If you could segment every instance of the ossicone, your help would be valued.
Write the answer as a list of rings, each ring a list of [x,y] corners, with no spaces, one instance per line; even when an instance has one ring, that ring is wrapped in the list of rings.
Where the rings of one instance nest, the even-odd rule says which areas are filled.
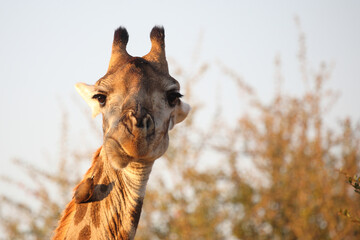
[[[108,73],[114,71],[120,66],[126,62],[132,57],[127,53],[126,48],[127,42],[128,44],[129,36],[127,30],[123,27],[120,26],[119,28],[115,30],[114,35],[112,50],[109,66],[108,71]]]
[[[150,34],[150,38],[152,43],[152,45],[158,45],[160,47],[164,48],[165,46],[165,41],[164,43],[165,36],[165,32],[163,26],[154,26]]]
[[[118,45],[123,48],[125,49],[128,42],[129,36],[127,31],[124,27],[120,26],[119,28],[115,30],[114,35],[113,45]]]
[[[165,32],[163,27],[161,26],[154,26],[150,34],[151,44],[152,44],[150,52],[146,55],[143,58],[152,63],[158,68],[158,70],[164,73],[168,73],[168,69],[165,52]]]

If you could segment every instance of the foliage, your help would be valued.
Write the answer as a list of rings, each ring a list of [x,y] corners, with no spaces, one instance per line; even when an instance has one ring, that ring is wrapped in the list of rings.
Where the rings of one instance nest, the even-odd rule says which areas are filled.
[[[15,177],[1,176],[1,181],[7,185],[9,190],[14,189],[18,190],[18,198],[10,197],[8,192],[1,193],[0,218],[0,226],[2,230],[0,235],[0,239],[50,239],[52,232],[55,228],[65,206],[72,197],[72,190],[77,183],[81,180],[82,173],[78,171],[82,163],[86,162],[87,166],[90,163],[91,153],[87,152],[69,150],[68,145],[68,117],[65,111],[63,112],[61,128],[62,130],[56,167],[45,169],[18,159],[14,159],[13,162],[18,169],[19,173],[15,180]],[[94,133],[97,130],[93,129]]]
[[[193,108],[189,118],[171,132],[171,144],[165,156],[156,162],[147,190],[142,214],[136,238],[140,240],[153,239],[360,239],[360,225],[352,222],[358,218],[350,216],[350,212],[360,216],[359,196],[351,190],[349,182],[358,193],[360,186],[359,177],[347,177],[347,182],[338,169],[352,175],[359,173],[360,147],[360,126],[353,124],[350,119],[343,119],[338,128],[330,128],[325,124],[329,107],[333,104],[334,94],[325,89],[324,85],[330,74],[330,68],[324,64],[313,74],[308,74],[304,37],[300,35],[299,60],[302,78],[306,86],[305,91],[299,96],[285,94],[281,86],[282,81],[280,60],[275,61],[278,74],[278,87],[272,101],[263,101],[234,71],[223,66],[220,68],[224,76],[234,81],[240,91],[245,93],[246,98],[238,98],[239,102],[247,101],[251,111],[244,113],[235,119],[231,119],[232,124],[223,119],[220,113],[221,105],[214,116],[205,116],[213,120],[205,128],[198,123],[205,117],[201,107],[206,103],[198,102],[198,94],[193,92],[193,88],[211,68],[206,64],[201,65],[194,73],[184,72],[180,66],[174,71],[180,81],[185,83],[184,91]],[[76,165],[88,158],[90,153],[71,152],[63,145],[60,152],[67,153],[59,157],[59,165],[56,172],[41,170],[22,161],[15,162],[34,183],[32,188],[11,178],[1,178],[10,185],[24,190],[26,194],[32,201],[18,201],[3,194],[0,215],[1,225],[5,239],[48,239],[66,203],[71,197],[72,188],[81,177],[81,173],[72,171]],[[62,143],[66,145],[67,127],[65,115],[64,120]],[[40,207],[34,208],[30,202],[39,202]]]
[[[355,192],[359,194],[360,194],[360,177],[356,176],[356,175],[353,177],[348,176],[346,173],[341,171],[341,173],[345,175],[347,179],[347,182],[353,187]],[[359,225],[360,227],[360,217],[358,216],[352,216],[351,212],[346,208],[344,209],[340,209],[339,213],[350,219],[353,222]]]

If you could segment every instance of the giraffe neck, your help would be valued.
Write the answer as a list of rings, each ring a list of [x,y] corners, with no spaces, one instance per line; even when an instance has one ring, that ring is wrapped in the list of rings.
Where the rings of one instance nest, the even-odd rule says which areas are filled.
[[[59,227],[56,229],[54,239],[64,239],[63,237],[57,237],[61,231],[66,231],[66,239],[133,239],[135,235],[136,230],[139,220],[147,183],[152,169],[153,162],[141,162],[135,161],[131,162],[124,168],[117,170],[112,167],[104,152],[96,154],[91,167],[85,175],[84,180],[94,175],[94,192],[89,201],[85,203],[77,204],[72,200],[67,207],[60,222]],[[66,223],[69,223],[67,229],[58,229]]]
[[[131,162],[125,167],[119,170],[115,170],[108,161],[104,161],[104,168],[107,168],[108,174],[104,174],[110,177],[114,177],[110,181],[114,186],[113,193],[110,193],[110,195],[117,206],[118,207],[112,206],[119,215],[117,216],[119,225],[121,222],[120,228],[116,227],[115,229],[120,229],[121,236],[128,236],[129,239],[133,239],[136,231],[140,216],[148,180],[153,166],[153,162],[139,162],[135,161]]]
[[[129,197],[134,200],[139,198],[143,199],[145,195],[146,186],[152,169],[153,163],[153,162],[149,163],[131,162],[126,166],[126,167],[122,169],[121,174],[122,172],[122,178],[126,187],[126,191],[129,193]]]

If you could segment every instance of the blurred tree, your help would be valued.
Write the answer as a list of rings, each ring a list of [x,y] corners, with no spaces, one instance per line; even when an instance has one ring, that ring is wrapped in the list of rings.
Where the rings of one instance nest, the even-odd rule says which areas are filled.
[[[68,117],[65,111],[63,111],[60,143],[59,147],[58,164],[56,168],[50,170],[37,167],[37,166],[15,158],[13,162],[18,168],[20,178],[1,176],[1,180],[6,183],[9,188],[15,188],[23,192],[18,199],[11,198],[5,193],[1,193],[0,218],[0,226],[2,230],[1,238],[5,236],[5,239],[50,239],[53,230],[56,226],[64,207],[72,196],[72,190],[77,183],[81,180],[82,173],[78,171],[80,163],[85,161],[90,162],[91,154],[85,153],[78,151],[71,152],[67,146],[68,130]]]

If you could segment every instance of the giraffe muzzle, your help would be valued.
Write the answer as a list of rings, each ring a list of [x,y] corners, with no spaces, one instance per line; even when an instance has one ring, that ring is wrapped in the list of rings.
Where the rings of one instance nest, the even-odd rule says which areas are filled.
[[[144,111],[139,111],[135,112],[133,111],[129,111],[123,121],[124,127],[128,130],[130,134],[136,137],[148,137],[154,134],[155,132],[155,126],[154,121],[151,115],[148,113]]]

